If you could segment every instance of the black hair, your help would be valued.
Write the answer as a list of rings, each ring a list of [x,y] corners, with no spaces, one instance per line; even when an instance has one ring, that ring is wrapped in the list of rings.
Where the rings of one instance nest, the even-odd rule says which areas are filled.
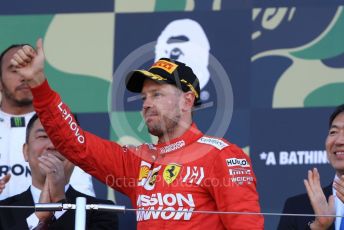
[[[38,115],[35,113],[29,121],[26,129],[26,137],[25,141],[27,144],[29,140],[29,136],[33,126],[34,122],[38,119]]]
[[[331,128],[333,121],[340,113],[344,112],[344,104],[342,104],[336,107],[336,108],[331,115],[329,119],[329,128]]]
[[[8,51],[14,48],[26,46],[24,45],[30,45],[28,44],[14,44],[8,47],[3,51],[2,52],[0,55],[0,79],[2,76],[2,70],[3,58]]]
[[[26,130],[26,134],[25,143],[28,143],[31,130],[32,130],[33,125],[38,118],[38,115],[35,113],[31,118],[28,123]],[[79,126],[79,122],[76,114],[72,113],[73,117],[74,116],[75,121]]]

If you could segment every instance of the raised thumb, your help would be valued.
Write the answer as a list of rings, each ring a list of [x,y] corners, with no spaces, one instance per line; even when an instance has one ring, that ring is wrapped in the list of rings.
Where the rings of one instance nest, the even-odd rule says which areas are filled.
[[[42,38],[39,38],[36,43],[36,50],[38,55],[43,54],[44,53],[43,48],[43,42]]]

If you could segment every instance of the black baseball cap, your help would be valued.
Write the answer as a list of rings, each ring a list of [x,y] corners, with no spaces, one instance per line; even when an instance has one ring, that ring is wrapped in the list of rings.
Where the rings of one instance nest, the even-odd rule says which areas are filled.
[[[149,70],[135,70],[130,72],[126,77],[126,87],[129,91],[139,93],[142,91],[143,84],[145,79],[148,78],[160,83],[174,84],[178,88],[185,92],[191,91],[196,96],[195,105],[200,105],[200,91],[199,80],[190,67],[181,62],[177,61],[167,58],[161,58],[150,67]]]

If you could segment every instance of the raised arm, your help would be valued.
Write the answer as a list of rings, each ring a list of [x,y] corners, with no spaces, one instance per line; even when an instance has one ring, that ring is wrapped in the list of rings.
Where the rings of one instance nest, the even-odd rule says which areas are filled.
[[[38,39],[36,50],[29,46],[25,46],[17,51],[12,58],[11,62],[17,70],[30,85],[33,96],[33,102],[34,108],[38,115],[47,134],[58,151],[72,162],[107,185],[120,191],[130,196],[134,190],[132,185],[138,177],[139,163],[140,165],[139,157],[135,154],[136,149],[130,150],[122,147],[116,143],[103,139],[83,130],[77,123],[68,106],[61,99],[60,95],[51,89],[44,73],[44,60],[45,60],[42,40]]]

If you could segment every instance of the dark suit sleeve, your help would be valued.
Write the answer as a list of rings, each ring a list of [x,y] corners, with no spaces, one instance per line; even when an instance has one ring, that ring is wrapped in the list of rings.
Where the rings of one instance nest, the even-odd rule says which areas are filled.
[[[277,229],[280,230],[288,230],[297,229],[296,226],[295,220],[293,216],[281,216],[280,219],[279,224]],[[290,213],[292,212],[292,208],[290,203],[290,199],[287,199],[285,203],[283,208],[283,212],[281,213]]]
[[[34,210],[30,209],[18,209],[12,208],[6,209],[8,208],[4,209],[0,209],[0,230],[23,230],[28,229],[27,222],[26,224],[26,219],[30,214]],[[7,199],[0,202],[0,205],[4,206],[13,205],[13,206],[20,205],[29,205],[29,204],[21,202],[22,203],[18,203],[17,198],[19,195],[16,196],[7,198]]]
[[[118,217],[116,213],[115,212],[95,211],[91,211],[90,216],[89,224],[87,229],[94,230],[107,230],[105,229],[117,230],[118,228]],[[107,204],[115,204],[111,201],[107,200],[101,200],[101,202],[100,203],[98,199],[98,203]]]
[[[308,224],[311,220],[310,217],[306,217],[286,216],[281,216],[278,226],[277,230],[309,230],[310,228]],[[295,213],[299,213],[303,211],[302,203],[297,202],[295,198],[288,198],[285,203],[284,205],[283,212],[285,214]]]

